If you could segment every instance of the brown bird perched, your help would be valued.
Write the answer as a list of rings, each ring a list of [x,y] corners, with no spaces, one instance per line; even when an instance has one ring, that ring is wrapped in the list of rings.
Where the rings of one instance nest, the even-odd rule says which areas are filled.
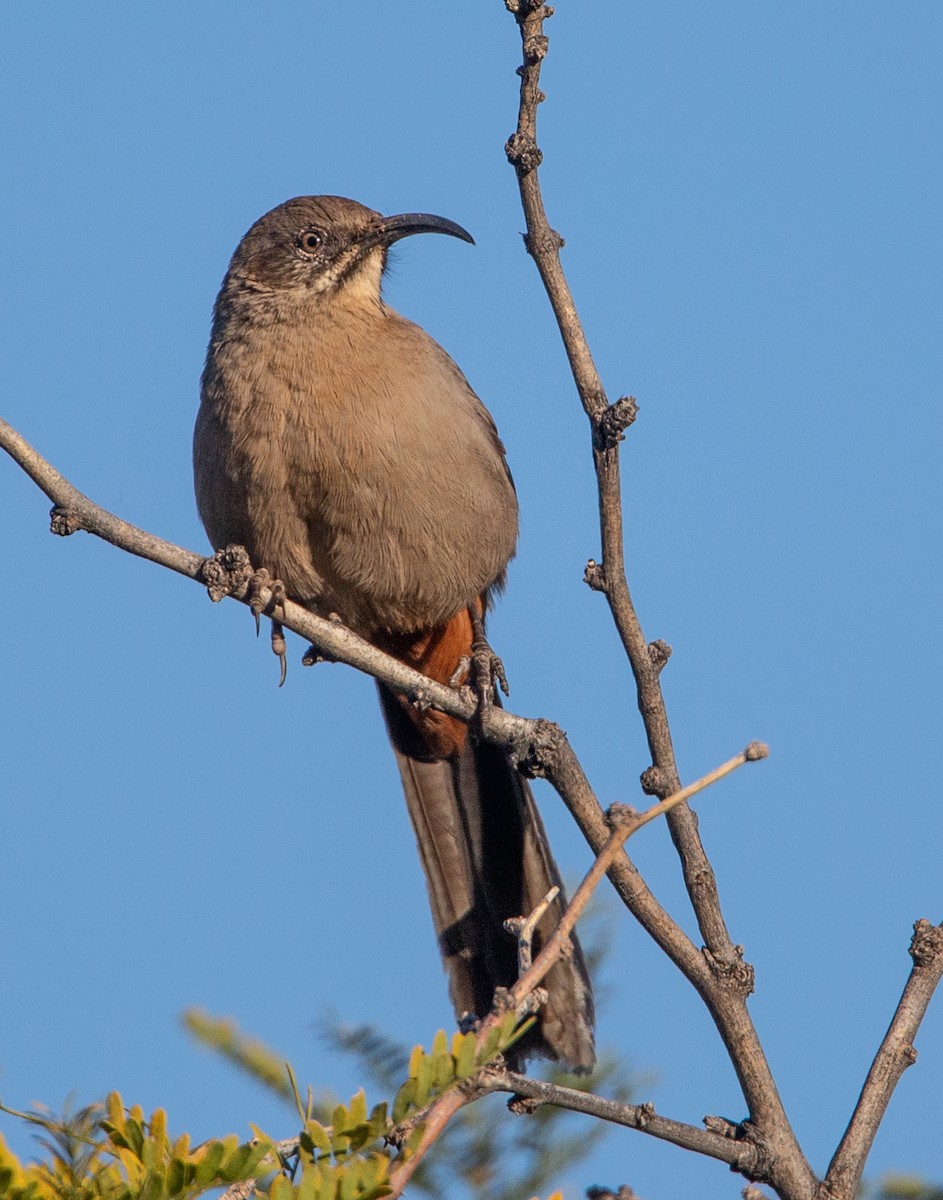
[[[452,359],[427,333],[388,307],[380,296],[388,246],[407,235],[435,231],[473,242],[463,228],[441,217],[414,213],[386,217],[348,198],[321,196],[290,199],[255,222],[235,251],[215,306],[194,441],[195,486],[199,511],[213,547],[242,544],[256,566],[280,578],[289,597],[322,615],[336,614],[361,636],[443,684],[463,677],[490,598],[501,587],[517,538],[517,501],[495,424]],[[529,787],[498,750],[477,738],[463,722],[429,708],[424,713],[380,686],[381,699],[425,870],[436,929],[456,1011],[481,1016],[489,1011],[496,986],[510,986],[517,977],[516,948],[502,921],[531,911],[559,877]],[[578,1070],[593,1065],[593,1001],[583,957],[577,942],[546,978],[548,999],[517,1055],[544,1054]],[[564,902],[559,898],[542,922],[544,934],[557,923]]]

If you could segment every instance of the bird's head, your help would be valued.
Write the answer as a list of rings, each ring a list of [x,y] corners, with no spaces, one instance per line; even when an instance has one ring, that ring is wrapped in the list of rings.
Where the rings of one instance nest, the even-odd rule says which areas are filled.
[[[353,200],[334,196],[307,196],[290,199],[262,216],[248,231],[233,254],[226,281],[260,292],[304,292],[309,299],[337,296],[342,292],[378,300],[388,246],[404,237],[419,233],[445,233],[473,244],[473,237],[457,223],[428,213],[405,213],[386,217]]]

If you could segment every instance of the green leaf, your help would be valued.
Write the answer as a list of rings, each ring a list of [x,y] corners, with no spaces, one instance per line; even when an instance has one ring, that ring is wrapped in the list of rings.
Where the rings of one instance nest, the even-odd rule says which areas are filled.
[[[416,1106],[415,1102],[416,1092],[416,1079],[410,1076],[400,1088],[394,1101],[392,1117],[394,1123],[399,1124],[404,1120],[412,1108]]]
[[[463,1080],[469,1077],[477,1069],[476,1054],[476,1038],[474,1034],[470,1033],[463,1036],[455,1056],[455,1072],[457,1080]],[[453,1042],[453,1053],[456,1051]]]
[[[433,1064],[433,1085],[436,1092],[440,1093],[448,1089],[455,1080],[455,1062],[452,1055],[448,1050],[435,1057]]]
[[[366,1099],[364,1090],[360,1089],[352,1099],[349,1110],[351,1123],[357,1125],[366,1121],[367,1115]]]
[[[219,1179],[230,1183],[247,1179],[265,1152],[265,1148],[260,1148],[250,1143],[244,1143],[236,1148],[221,1166],[219,1172]]]
[[[309,1139],[311,1144],[310,1148],[325,1154],[329,1154],[331,1150],[331,1142],[326,1129],[318,1121],[310,1120],[306,1124],[302,1134],[302,1141]]]
[[[215,1141],[207,1144],[204,1152],[197,1163],[193,1182],[198,1186],[204,1187],[217,1178],[217,1173],[227,1151],[222,1141]]]
[[[270,1200],[294,1200],[295,1192],[290,1181],[283,1175],[277,1175],[270,1186],[268,1193]],[[298,1195],[302,1194],[299,1187]]]
[[[383,1136],[387,1132],[388,1114],[388,1107],[385,1101],[374,1106],[370,1114],[369,1123],[375,1137]]]
[[[429,1100],[433,1081],[434,1061],[430,1056],[424,1055],[419,1061],[415,1077],[416,1081],[415,1103],[419,1107],[424,1106]]]

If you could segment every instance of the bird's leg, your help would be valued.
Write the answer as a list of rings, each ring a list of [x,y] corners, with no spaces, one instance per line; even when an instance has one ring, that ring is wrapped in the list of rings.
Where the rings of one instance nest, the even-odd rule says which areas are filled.
[[[471,679],[472,687],[479,699],[479,708],[482,713],[493,705],[495,688],[499,686],[504,695],[509,695],[509,687],[502,661],[493,651],[486,639],[482,615],[478,605],[474,604],[467,607],[472,626],[473,635],[471,665]]]

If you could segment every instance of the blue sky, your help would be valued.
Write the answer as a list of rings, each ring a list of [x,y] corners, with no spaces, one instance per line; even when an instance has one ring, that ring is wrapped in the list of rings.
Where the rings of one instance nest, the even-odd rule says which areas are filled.
[[[941,918],[941,816],[936,786],[943,659],[940,625],[941,136],[940,5],[633,2],[607,7],[562,1],[552,22],[541,119],[544,194],[597,361],[611,395],[636,394],[641,412],[623,447],[627,561],[645,632],[675,647],[663,677],[682,774],[693,779],[758,736],[772,756],[709,793],[698,806],[732,932],[758,970],[752,1008],[794,1123],[817,1170],[825,1167],[906,977],[911,921]],[[629,676],[603,603],[580,580],[598,545],[588,435],[537,275],[521,248],[522,215],[502,145],[515,124],[518,35],[502,4],[104,3],[6,5],[0,10],[2,143],[2,413],[84,492],[129,520],[194,549],[206,548],[191,493],[190,439],[212,302],[235,242],[258,215],[295,193],[344,193],[387,212],[424,209],[461,221],[478,244],[413,238],[396,252],[386,296],[449,349],[497,418],[523,504],[521,547],[491,631],[512,680],[512,708],[562,723],[604,802],[635,801],[647,758]],[[0,463],[0,545],[7,615],[0,631],[3,868],[0,874],[0,1096],[11,1105],[95,1098],[111,1087],[201,1137],[258,1124],[286,1135],[285,1113],[185,1040],[176,1017],[190,1003],[228,1014],[291,1057],[302,1079],[349,1093],[360,1081],[311,1031],[326,1009],[418,1042],[451,1020],[410,832],[370,682],[337,665],[302,671],[297,642],[286,688],[243,608],[211,605],[199,589],[88,537],[50,538],[45,499],[11,463]],[[599,1041],[658,1080],[645,1095],[675,1119],[744,1115],[733,1074],[698,999],[613,903],[614,944]],[[875,1148],[868,1174],[906,1168],[943,1178],[938,1136],[943,998],[936,1000]],[[721,1166],[619,1130],[564,1186],[571,1197],[593,1182],[628,1183],[645,1199],[737,1196],[741,1184]],[[692,930],[667,832],[657,826],[640,834],[633,853],[657,895]],[[553,793],[538,795],[565,873],[579,878],[590,859]],[[10,1118],[0,1128],[21,1152],[31,1144]]]

